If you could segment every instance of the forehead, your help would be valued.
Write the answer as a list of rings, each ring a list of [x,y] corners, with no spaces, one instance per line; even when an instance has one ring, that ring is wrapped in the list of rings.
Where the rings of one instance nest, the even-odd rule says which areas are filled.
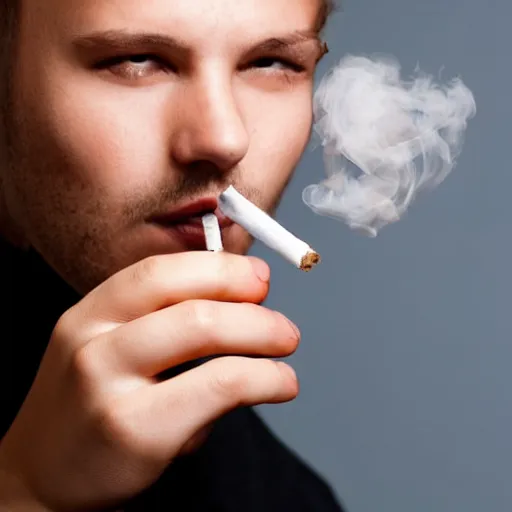
[[[51,29],[47,34],[65,34],[74,35],[89,31],[120,30],[137,32],[148,30],[186,37],[190,43],[211,45],[223,41],[235,42],[261,38],[274,33],[299,30],[309,30],[314,29],[323,0],[45,0],[30,0],[22,3],[22,19],[28,17],[31,26],[38,25]]]

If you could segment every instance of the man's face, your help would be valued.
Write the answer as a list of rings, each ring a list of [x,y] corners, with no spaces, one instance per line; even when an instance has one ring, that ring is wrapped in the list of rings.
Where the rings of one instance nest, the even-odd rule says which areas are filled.
[[[202,198],[215,198],[230,183],[263,209],[273,211],[308,142],[311,128],[313,75],[321,50],[318,41],[306,35],[314,31],[321,0],[30,0],[23,3],[17,58],[14,71],[12,107],[9,117],[12,164],[4,177],[4,188],[9,214],[28,240],[73,287],[84,294],[117,271],[147,256],[202,248],[184,225],[166,229],[150,220],[155,214],[180,209]],[[237,225],[222,230],[226,250],[243,254],[250,246],[250,237]],[[284,44],[281,39],[296,38],[295,44]]]

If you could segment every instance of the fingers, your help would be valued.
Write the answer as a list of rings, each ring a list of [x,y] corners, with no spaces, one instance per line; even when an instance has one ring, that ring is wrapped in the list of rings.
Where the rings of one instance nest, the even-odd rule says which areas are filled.
[[[254,304],[227,303],[201,300],[187,301],[140,318],[122,326],[107,334],[95,338],[82,349],[88,352],[87,360],[94,361],[95,367],[102,366],[104,375],[127,374],[150,377],[188,361],[213,355],[233,354],[278,357],[288,356],[296,350],[300,335],[298,329],[285,317],[279,313]]]
[[[159,456],[169,458],[182,446],[170,445],[169,433],[173,432],[179,442],[183,445],[198,432],[229,411],[239,406],[254,406],[266,403],[280,403],[292,400],[298,395],[299,387],[294,371],[286,364],[265,359],[253,359],[228,356],[212,360],[175,378],[141,390],[133,398],[140,404],[144,404],[144,409],[139,411],[136,427],[137,432],[144,432],[156,452],[160,451]]]
[[[258,303],[264,300],[268,292],[269,269],[265,262],[259,259],[227,253],[191,252],[149,257],[119,272],[103,283],[85,297],[61,319],[60,326],[64,331],[67,325],[78,343],[87,341],[124,323],[185,300],[202,299],[225,301]]]

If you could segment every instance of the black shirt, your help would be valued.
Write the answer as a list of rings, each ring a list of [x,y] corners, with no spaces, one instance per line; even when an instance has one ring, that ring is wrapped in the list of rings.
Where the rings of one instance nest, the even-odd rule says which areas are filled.
[[[295,454],[276,438],[251,408],[240,408],[217,421],[206,443],[193,454],[175,460],[154,485],[121,507],[124,512],[176,512],[180,511],[245,512],[338,512],[342,510],[329,486]],[[0,439],[4,436],[20,408],[32,383],[56,322],[64,312],[80,300],[79,295],[56,274],[35,251],[20,251],[0,240],[0,259],[3,276],[1,282],[3,336],[1,342],[0,379]]]

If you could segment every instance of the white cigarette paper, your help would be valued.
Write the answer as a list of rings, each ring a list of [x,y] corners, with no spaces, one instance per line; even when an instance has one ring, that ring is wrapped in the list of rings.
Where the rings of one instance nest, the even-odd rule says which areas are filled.
[[[223,250],[223,245],[219,223],[216,215],[212,214],[207,214],[202,217],[202,223],[204,228],[206,241],[206,246],[208,251],[215,252],[219,252]]]
[[[280,254],[299,269],[308,271],[321,261],[319,254],[306,243],[295,236],[242,195],[232,186],[231,186],[219,196],[219,208],[224,215],[242,227],[257,239]]]

